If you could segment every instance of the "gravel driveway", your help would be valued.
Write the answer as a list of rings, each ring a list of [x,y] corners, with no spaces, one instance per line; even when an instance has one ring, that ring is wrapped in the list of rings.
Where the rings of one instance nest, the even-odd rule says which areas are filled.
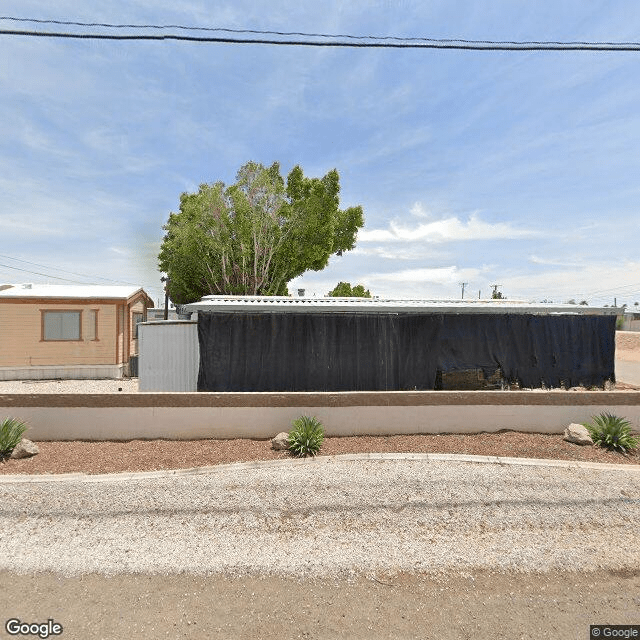
[[[61,481],[0,481],[0,568],[14,572],[54,571],[69,575],[88,573],[176,573],[316,577],[344,576],[379,572],[484,569],[527,571],[611,569],[637,569],[640,565],[640,472],[401,460],[378,461],[337,461],[226,469],[193,475],[118,479],[95,476]]]

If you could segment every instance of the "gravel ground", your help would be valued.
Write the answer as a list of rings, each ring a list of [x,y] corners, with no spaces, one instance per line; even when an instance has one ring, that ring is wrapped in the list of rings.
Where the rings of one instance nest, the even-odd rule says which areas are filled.
[[[127,379],[72,380],[28,380],[0,381],[0,394],[32,393],[84,393],[88,394],[99,393],[131,393],[138,392],[138,378],[129,378]]]
[[[640,475],[636,472],[413,461],[335,461],[319,462],[280,465],[275,467],[223,469],[200,475],[118,480],[90,476],[80,480],[0,483],[0,569],[18,573],[49,571],[70,575],[91,573],[206,574],[277,576],[304,578],[342,577],[403,572],[445,572],[465,570],[499,570],[523,572],[606,570],[636,570],[640,565]]]

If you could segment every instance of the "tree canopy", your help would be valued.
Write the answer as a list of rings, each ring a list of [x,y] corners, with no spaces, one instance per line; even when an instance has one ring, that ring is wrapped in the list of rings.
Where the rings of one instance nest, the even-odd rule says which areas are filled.
[[[334,168],[321,178],[307,178],[299,166],[292,168],[285,185],[278,162],[266,167],[257,163],[249,162],[238,170],[235,183],[227,187],[223,182],[200,185],[198,193],[183,193],[180,198],[179,213],[170,213],[159,255],[159,269],[168,275],[167,290],[172,301],[178,304],[192,302],[210,294],[245,295],[287,295],[287,282],[309,270],[321,270],[327,266],[330,256],[354,249],[357,230],[364,225],[363,208],[356,206],[341,210],[339,206],[339,174]]]
[[[357,285],[352,288],[350,283],[346,282],[339,282],[333,290],[329,294],[329,296],[336,297],[358,297],[371,298],[370,290],[366,290],[362,284]]]

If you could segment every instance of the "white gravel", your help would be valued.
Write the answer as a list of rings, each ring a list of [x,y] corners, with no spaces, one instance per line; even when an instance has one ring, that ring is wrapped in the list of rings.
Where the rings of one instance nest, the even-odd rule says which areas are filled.
[[[351,461],[259,468],[242,467],[189,476],[124,479],[90,477],[54,482],[0,482],[0,568],[20,573],[50,571],[66,574],[99,573],[215,573],[312,577],[353,576],[359,573],[488,569],[523,571],[621,569],[640,567],[640,474],[623,471],[446,462],[385,460],[381,461]]]
[[[0,381],[0,394],[9,394],[24,393],[28,394],[39,393],[116,393],[120,391],[124,393],[138,392],[138,378],[126,378],[124,379],[101,379],[63,380],[32,380]]]

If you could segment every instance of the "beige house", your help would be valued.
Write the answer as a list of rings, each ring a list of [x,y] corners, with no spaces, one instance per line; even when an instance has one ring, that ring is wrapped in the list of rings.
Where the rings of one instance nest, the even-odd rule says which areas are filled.
[[[0,380],[75,378],[119,378],[129,373],[130,357],[138,354],[137,324],[146,320],[147,310],[154,303],[143,289],[127,286],[77,285],[44,285],[36,284],[0,285]]]

